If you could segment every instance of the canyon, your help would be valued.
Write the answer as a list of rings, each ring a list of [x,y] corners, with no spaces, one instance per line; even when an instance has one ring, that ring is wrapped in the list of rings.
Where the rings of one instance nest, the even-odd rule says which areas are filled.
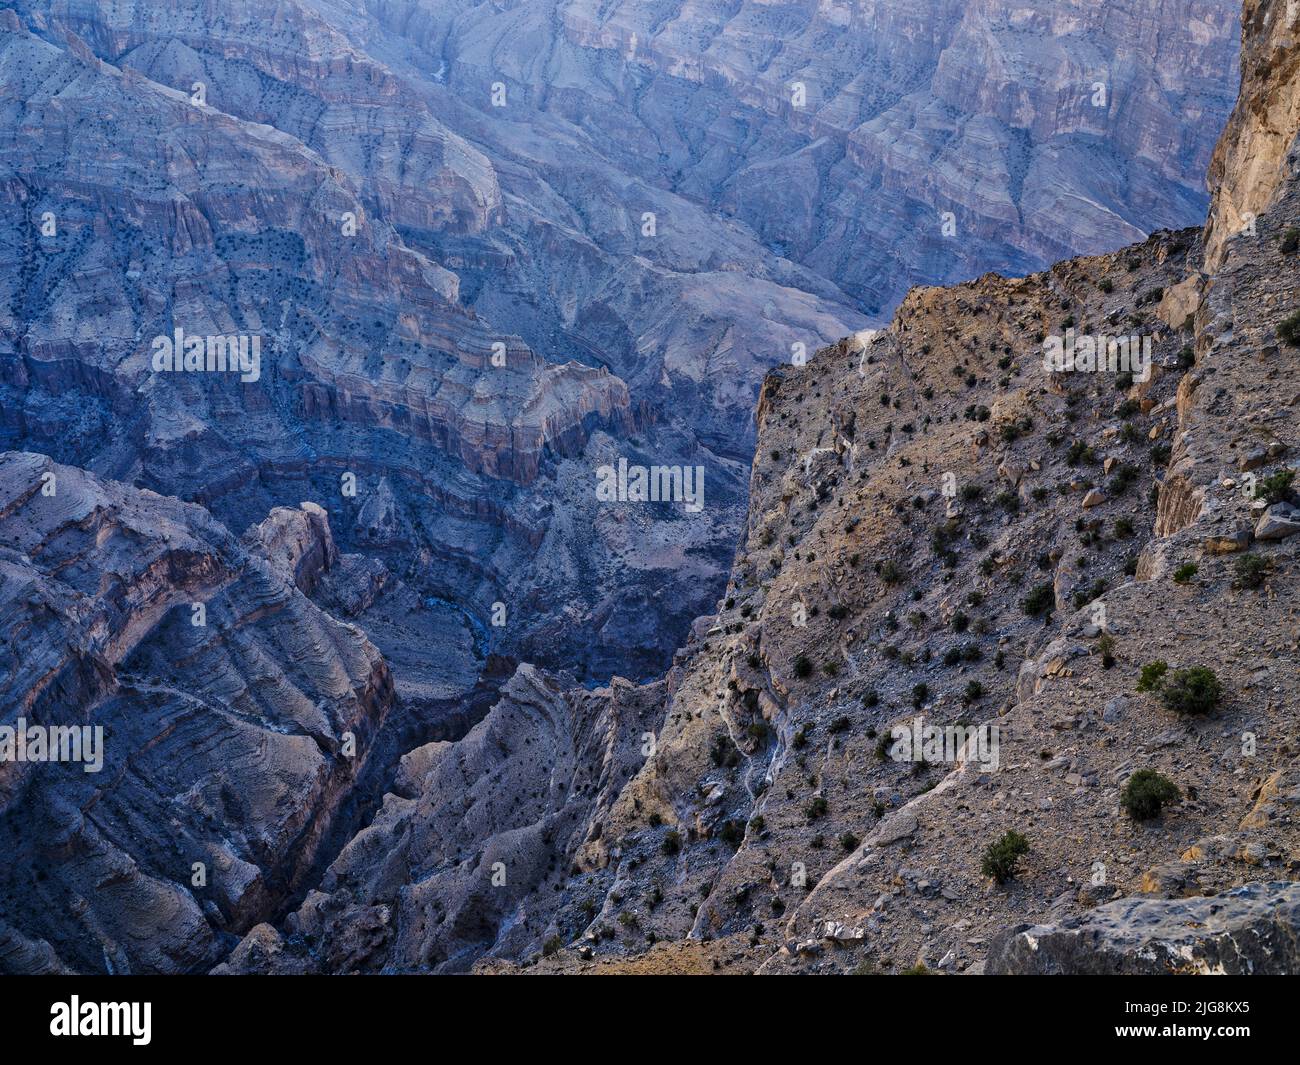
[[[0,765],[0,830],[17,859],[1,871],[0,970],[110,972],[1060,971],[1130,965],[1136,921],[1158,938],[1196,895],[1240,898],[1244,942],[1263,896],[1285,900],[1300,852],[1294,832],[1295,509],[1242,491],[1295,468],[1296,350],[1284,323],[1299,309],[1296,14],[1279,2],[1096,5],[702,4],[667,15],[645,5],[348,3],[150,5],[54,0],[0,12],[0,278],[0,518],[5,714],[106,727],[106,767]],[[193,336],[261,335],[262,379],[149,372],[149,340],[176,327]],[[999,726],[999,765],[899,763],[878,754],[883,737],[918,714],[945,727]],[[1043,370],[1043,340],[1073,330],[1151,340],[1150,377]],[[1230,697],[1211,719],[1181,719],[1135,688],[1135,674],[1153,660],[1212,665]],[[596,470],[623,464],[703,469],[706,507],[600,501]],[[1157,766],[1179,783],[1183,802],[1153,826],[1118,817],[1119,792],[1136,770]],[[980,871],[985,844],[1012,825],[1030,839],[1022,874],[998,886]],[[1122,946],[1091,962],[1071,931],[1082,923]],[[1169,956],[1222,957],[1212,944]]]

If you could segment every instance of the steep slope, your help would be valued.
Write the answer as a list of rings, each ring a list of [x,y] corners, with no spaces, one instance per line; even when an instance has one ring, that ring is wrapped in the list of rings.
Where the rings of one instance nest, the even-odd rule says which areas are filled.
[[[991,935],[1007,925],[1064,918],[1115,895],[1190,895],[1295,872],[1300,845],[1292,818],[1297,627],[1295,514],[1283,479],[1297,452],[1297,348],[1282,324],[1297,312],[1300,267],[1291,233],[1300,217],[1300,180],[1293,147],[1267,182],[1275,190],[1253,233],[1228,242],[1225,261],[1204,280],[1193,235],[1163,235],[1113,256],[1063,263],[1045,275],[912,293],[885,334],[825,351],[803,372],[770,378],[764,390],[748,537],[721,614],[692,661],[659,740],[659,753],[631,785],[602,837],[623,846],[591,857],[682,888],[640,919],[656,934],[784,939],[763,970],[929,967],[978,970]],[[1040,341],[1071,326],[1082,333],[1134,332],[1154,340],[1152,380],[1132,382],[1113,373],[1045,373]],[[984,773],[972,746],[956,768],[891,758],[891,725],[996,724],[1000,741],[997,770]],[[1136,688],[1142,665],[1213,668],[1225,695],[1209,718],[1181,717]],[[1184,799],[1152,825],[1122,816],[1119,791],[1138,768],[1163,771]],[[1247,69],[1240,111],[1279,110],[1294,90],[1283,63]],[[996,887],[980,868],[987,844],[1014,827],[1030,845],[1017,878]],[[1247,23],[1247,55],[1260,44],[1252,35],[1295,40],[1294,14],[1280,5]],[[636,812],[654,809],[693,844],[670,856]],[[1250,146],[1222,150],[1224,173],[1255,165]],[[697,797],[721,790],[732,802],[715,814]],[[955,501],[944,508],[943,474],[954,473]],[[1046,626],[1025,614],[1053,610]],[[748,742],[731,745],[748,720]]]

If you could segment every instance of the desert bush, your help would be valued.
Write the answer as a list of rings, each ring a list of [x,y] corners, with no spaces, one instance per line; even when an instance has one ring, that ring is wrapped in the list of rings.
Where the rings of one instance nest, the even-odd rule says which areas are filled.
[[[1263,585],[1271,569],[1271,560],[1263,556],[1251,553],[1240,555],[1235,561],[1233,586],[1242,589],[1257,589]]]
[[[1043,583],[1035,586],[1024,598],[1022,605],[1025,615],[1032,617],[1049,617],[1054,609],[1055,605],[1055,595],[1053,587],[1050,583]]]
[[[1013,878],[1020,858],[1030,850],[1029,842],[1025,836],[1013,830],[1009,830],[996,840],[989,844],[984,853],[981,864],[981,872],[1001,884]]]
[[[1279,323],[1277,330],[1279,337],[1287,344],[1293,346],[1300,346],[1300,310],[1293,313]]]
[[[1270,505],[1283,502],[1293,502],[1295,498],[1294,491],[1292,487],[1296,473],[1294,469],[1281,469],[1257,481],[1255,492],[1255,498],[1263,500]]]
[[[1181,796],[1179,789],[1172,781],[1155,770],[1144,768],[1134,772],[1121,791],[1121,804],[1126,813],[1134,820],[1148,820],[1158,816],[1165,805],[1177,801]]]
[[[1213,670],[1203,666],[1197,666],[1186,669],[1177,670],[1166,678],[1161,693],[1162,702],[1169,710],[1186,715],[1202,715],[1210,713],[1218,707],[1223,695],[1222,686]]]
[[[1142,667],[1136,687],[1139,692],[1150,692],[1158,690],[1162,684],[1168,669],[1168,664],[1160,659],[1146,664]]]

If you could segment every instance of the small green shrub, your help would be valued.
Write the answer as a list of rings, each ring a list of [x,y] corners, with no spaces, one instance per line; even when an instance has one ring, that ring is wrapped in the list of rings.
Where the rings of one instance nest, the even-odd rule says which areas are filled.
[[[1197,666],[1176,671],[1168,676],[1161,692],[1162,701],[1169,710],[1186,715],[1202,715],[1210,713],[1218,707],[1223,697],[1223,689],[1215,673],[1207,667]]]
[[[1240,589],[1256,589],[1262,587],[1271,569],[1271,560],[1263,556],[1251,553],[1240,555],[1235,561],[1233,586]]]
[[[990,877],[1000,884],[1014,878],[1019,860],[1030,849],[1028,840],[1025,836],[1013,830],[1009,830],[987,847],[982,858],[981,869],[983,874]]]
[[[1300,346],[1300,311],[1296,311],[1280,322],[1277,328],[1278,336],[1287,344],[1291,346]]]
[[[1121,792],[1121,804],[1126,813],[1134,820],[1147,820],[1157,817],[1165,805],[1179,800],[1181,796],[1179,789],[1172,781],[1155,770],[1147,768],[1138,770],[1131,775]]]
[[[1044,583],[1035,586],[1024,598],[1022,605],[1025,615],[1032,617],[1049,617],[1055,607],[1055,593],[1052,584]]]
[[[1097,641],[1097,648],[1101,658],[1103,669],[1111,669],[1115,664],[1116,660],[1114,655],[1115,643],[1114,637],[1108,633],[1103,633]]]
[[[1255,498],[1265,500],[1269,505],[1285,502],[1293,502],[1295,498],[1292,486],[1297,472],[1292,469],[1281,469],[1257,481],[1255,492]]]
[[[1157,660],[1142,666],[1136,688],[1140,692],[1153,692],[1160,688],[1168,669],[1167,663],[1161,660]]]
[[[1173,580],[1177,583],[1182,584],[1186,584],[1195,576],[1198,571],[1198,566],[1194,563],[1189,562],[1178,567],[1173,574]]]

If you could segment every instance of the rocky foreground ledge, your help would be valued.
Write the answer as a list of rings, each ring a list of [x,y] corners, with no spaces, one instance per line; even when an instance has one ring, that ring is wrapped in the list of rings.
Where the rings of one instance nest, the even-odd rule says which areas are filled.
[[[1100,906],[1085,916],[1054,925],[1020,926],[1001,935],[992,942],[985,972],[1000,975],[1102,975],[1119,974],[1286,975],[1300,970],[1300,884],[1285,881],[1248,884],[1213,896],[1172,900],[1125,898]]]

